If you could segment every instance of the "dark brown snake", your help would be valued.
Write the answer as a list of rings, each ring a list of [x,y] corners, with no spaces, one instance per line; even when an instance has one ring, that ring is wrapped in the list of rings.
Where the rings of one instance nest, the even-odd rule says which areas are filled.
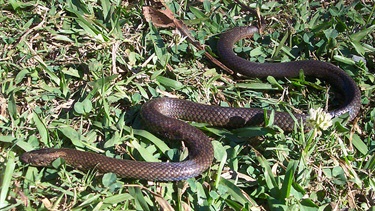
[[[208,137],[200,130],[178,119],[199,122],[204,122],[214,126],[230,128],[235,128],[250,125],[262,125],[264,120],[264,109],[231,108],[205,105],[177,99],[163,98],[158,98],[145,103],[140,111],[143,121],[150,130],[166,138],[184,141],[189,150],[189,159],[181,162],[147,162],[116,159],[90,152],[86,152],[70,149],[42,149],[24,153],[21,157],[22,161],[34,166],[49,166],[51,162],[60,157],[64,159],[66,163],[74,167],[85,170],[90,169],[96,169],[100,172],[112,172],[122,177],[165,181],[182,180],[199,175],[209,167],[213,160],[213,147]],[[217,45],[217,49],[222,62],[236,72],[253,77],[266,77],[270,75],[277,77],[298,77],[301,69],[306,76],[313,76],[327,81],[344,96],[343,105],[337,109],[329,112],[332,116],[338,116],[348,112],[351,120],[358,114],[360,107],[360,92],[356,84],[349,75],[339,68],[331,64],[314,60],[282,63],[253,63],[237,56],[233,51],[233,44],[242,38],[248,37],[259,30],[255,27],[238,27],[222,34]],[[276,112],[274,123],[283,129],[289,131],[294,127],[295,123],[288,113]],[[297,119],[305,119],[306,115],[294,114]]]

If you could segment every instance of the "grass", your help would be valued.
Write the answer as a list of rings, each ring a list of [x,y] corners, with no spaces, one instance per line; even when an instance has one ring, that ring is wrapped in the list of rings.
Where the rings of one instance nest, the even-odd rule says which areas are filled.
[[[334,126],[315,137],[314,131],[304,132],[302,128],[286,134],[273,125],[263,128],[253,127],[229,131],[192,122],[210,136],[215,149],[215,159],[210,169],[200,176],[179,182],[151,182],[118,178],[112,173],[96,176],[96,172],[83,172],[72,169],[61,160],[56,160],[52,168],[34,168],[21,163],[19,157],[23,152],[44,147],[74,148],[97,152],[112,157],[150,161],[157,160],[181,160],[188,152],[177,142],[168,145],[142,128],[138,113],[142,104],[152,98],[162,96],[177,97],[197,102],[226,106],[255,107],[278,110],[305,111],[311,107],[325,107],[327,86],[318,80],[305,81],[303,77],[295,79],[245,79],[231,76],[212,65],[206,58],[182,37],[171,29],[156,28],[141,17],[144,2],[110,1],[7,1],[0,0],[0,85],[0,169],[1,175],[0,210],[7,210],[191,210],[336,210],[348,208],[358,210],[375,209],[375,158],[374,33],[374,5],[369,2],[346,2],[342,1],[321,3],[302,0],[294,1],[262,2],[261,11],[267,22],[265,35],[239,42],[235,50],[240,55],[254,62],[281,62],[308,59],[327,61],[339,66],[354,78],[362,91],[362,110],[354,122],[347,122],[345,117],[335,119]],[[173,1],[168,4],[177,17],[190,27],[195,38],[215,54],[215,44],[220,33],[235,26],[253,24],[255,18],[242,12],[239,6],[229,1],[205,1],[201,2]],[[330,99],[332,105],[338,100]],[[253,7],[256,3],[245,3]]]

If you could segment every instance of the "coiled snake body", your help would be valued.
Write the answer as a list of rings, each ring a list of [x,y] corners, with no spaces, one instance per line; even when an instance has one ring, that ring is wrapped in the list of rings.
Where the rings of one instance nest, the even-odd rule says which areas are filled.
[[[143,121],[150,130],[169,139],[184,141],[189,150],[189,159],[181,162],[147,162],[115,159],[94,153],[68,149],[42,149],[24,153],[20,158],[24,162],[36,166],[46,166],[59,157],[65,159],[68,164],[74,167],[86,170],[94,168],[101,172],[112,172],[122,177],[164,181],[181,180],[199,175],[209,167],[213,160],[213,148],[208,137],[201,131],[178,119],[208,123],[214,126],[234,128],[249,125],[262,125],[264,120],[264,110],[258,109],[234,108],[204,105],[183,100],[166,98],[156,98],[142,105],[141,114]],[[277,77],[297,77],[302,69],[305,75],[321,78],[328,82],[345,96],[343,105],[337,109],[329,112],[334,117],[348,112],[351,120],[356,116],[360,108],[360,91],[352,78],[339,68],[331,64],[318,61],[301,61],[282,63],[268,63],[262,64],[250,62],[237,56],[232,50],[235,42],[243,38],[248,37],[259,30],[255,27],[238,27],[222,34],[217,46],[221,61],[233,70],[245,75],[253,77],[265,77],[271,75]],[[274,123],[285,130],[291,130],[294,125],[294,121],[288,113],[276,112]],[[296,119],[306,119],[305,115],[295,114]]]

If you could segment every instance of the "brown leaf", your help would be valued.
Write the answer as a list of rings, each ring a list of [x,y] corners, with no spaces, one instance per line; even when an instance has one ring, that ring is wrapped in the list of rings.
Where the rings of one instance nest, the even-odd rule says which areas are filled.
[[[157,10],[153,8],[148,6],[144,6],[143,9],[143,14],[146,20],[153,23],[156,27],[166,28],[171,27],[175,27],[173,20],[164,13],[165,12],[161,10]]]
[[[143,7],[143,14],[145,18],[147,21],[151,21],[156,27],[160,27],[164,28],[171,27],[177,28],[183,36],[187,37],[187,40],[192,44],[198,49],[200,50],[204,50],[204,47],[198,42],[197,42],[191,34],[189,28],[181,21],[175,18],[173,12],[169,9],[167,5],[162,3],[166,9],[164,10],[158,10],[147,6]],[[209,53],[206,50],[204,53],[207,58],[212,62],[230,74],[233,74],[233,71],[229,68],[227,67]]]
[[[160,205],[161,209],[161,210],[166,211],[174,211],[173,207],[163,198],[159,196],[155,196],[155,198],[158,204]]]

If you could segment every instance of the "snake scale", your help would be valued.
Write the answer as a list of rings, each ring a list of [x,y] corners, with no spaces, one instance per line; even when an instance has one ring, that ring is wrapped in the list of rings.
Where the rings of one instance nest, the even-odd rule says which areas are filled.
[[[181,162],[150,162],[116,159],[90,152],[86,152],[70,149],[57,149],[47,148],[24,153],[21,157],[22,161],[34,166],[49,166],[56,158],[62,158],[71,166],[85,170],[94,168],[101,172],[112,172],[121,177],[160,181],[167,181],[182,180],[199,175],[211,165],[214,156],[213,147],[209,139],[203,132],[178,119],[199,122],[204,122],[214,126],[230,128],[235,128],[250,125],[262,125],[264,120],[264,109],[234,108],[204,105],[183,100],[167,98],[156,98],[144,104],[140,112],[143,121],[149,130],[171,140],[184,141],[189,150],[189,158]],[[328,63],[312,60],[281,63],[254,63],[237,56],[233,51],[234,44],[239,40],[252,35],[258,31],[255,26],[248,27],[237,27],[226,32],[221,35],[217,45],[217,50],[222,62],[233,70],[243,75],[262,78],[271,75],[278,78],[283,77],[298,77],[301,69],[305,75],[319,78],[325,80],[338,90],[344,97],[343,104],[338,108],[328,112],[334,117],[348,112],[351,120],[358,114],[360,107],[360,92],[356,84],[350,76],[338,67]],[[276,112],[274,123],[289,132],[294,126],[294,121],[287,112]],[[296,119],[306,119],[305,114],[295,114]]]

